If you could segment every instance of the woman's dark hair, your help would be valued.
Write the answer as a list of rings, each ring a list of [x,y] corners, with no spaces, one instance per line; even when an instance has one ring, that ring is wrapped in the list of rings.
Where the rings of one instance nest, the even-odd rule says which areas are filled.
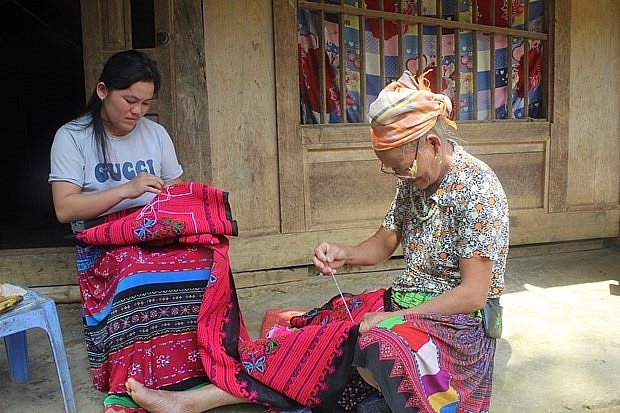
[[[144,53],[136,50],[125,50],[117,53],[111,56],[106,62],[100,75],[98,82],[103,82],[108,91],[126,89],[135,83],[141,81],[152,82],[154,85],[154,93],[157,94],[161,85],[160,76],[156,62]],[[97,145],[100,149],[103,163],[107,164],[106,140],[107,136],[101,116],[101,108],[103,103],[97,94],[96,86],[95,87],[81,115],[90,115],[84,127],[93,127],[93,132]]]

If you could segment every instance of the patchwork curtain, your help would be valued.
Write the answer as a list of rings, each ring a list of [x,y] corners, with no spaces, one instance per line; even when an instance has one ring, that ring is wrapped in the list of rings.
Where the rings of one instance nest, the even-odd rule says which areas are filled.
[[[442,28],[441,44],[438,48],[437,26],[402,23],[402,46],[399,46],[399,23],[384,19],[381,40],[381,20],[377,18],[364,18],[364,28],[359,27],[360,20],[357,16],[300,9],[298,11],[298,42],[302,124],[331,123],[353,123],[367,122],[366,115],[363,111],[377,96],[382,87],[400,76],[405,68],[414,73],[428,71],[434,91],[443,93],[452,99],[454,111],[458,111],[458,120],[521,119],[525,117],[524,104],[528,106],[527,117],[540,118],[545,116],[542,109],[543,45],[542,41],[496,34]],[[421,10],[421,16],[492,26],[543,32],[544,0],[477,0],[475,11],[473,0],[442,0],[438,11],[436,0],[405,1],[391,0],[364,0],[366,9],[415,15]],[[325,69],[325,119],[321,123],[320,59],[324,59]],[[341,112],[340,97],[340,70],[344,77],[346,118]],[[381,47],[383,47],[385,78],[381,83]],[[345,0],[346,5],[360,7],[361,0]],[[361,76],[365,76],[365,95],[361,89]],[[325,3],[339,4],[339,0],[325,0]],[[341,25],[344,33],[342,45],[339,29]],[[324,52],[320,57],[320,42],[323,42]],[[440,73],[441,84],[437,84],[437,69]],[[363,58],[366,71],[361,70]]]

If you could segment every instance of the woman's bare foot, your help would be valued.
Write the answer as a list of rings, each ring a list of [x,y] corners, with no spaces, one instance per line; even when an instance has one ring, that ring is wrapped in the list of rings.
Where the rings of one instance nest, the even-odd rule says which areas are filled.
[[[126,383],[126,389],[131,398],[139,405],[151,413],[195,413],[204,412],[221,406],[244,403],[249,403],[247,400],[238,398],[224,391],[212,384],[192,390],[182,391],[170,391],[149,389],[134,379],[130,377]]]
[[[167,412],[174,413],[190,413],[191,411],[184,408],[176,398],[175,392],[149,389],[142,384],[138,382],[133,378],[129,378],[126,383],[127,394],[139,405],[151,413],[163,413]]]

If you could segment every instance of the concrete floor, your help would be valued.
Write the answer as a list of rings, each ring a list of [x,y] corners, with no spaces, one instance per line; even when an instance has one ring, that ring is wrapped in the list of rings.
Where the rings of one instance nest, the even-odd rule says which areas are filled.
[[[620,412],[620,295],[611,294],[611,290],[617,291],[620,278],[620,250],[617,246],[605,249],[546,255],[509,258],[506,277],[507,289],[502,299],[505,320],[503,337],[498,340],[491,411],[499,413]],[[0,339],[0,413],[46,412],[54,413],[63,411],[62,399],[47,339],[42,330],[35,329],[28,332],[31,373],[31,383],[17,385],[9,381],[4,345]],[[326,277],[310,277],[307,281],[239,290],[239,297],[247,327],[254,337],[258,336],[262,315],[268,308],[307,309],[323,303],[337,293],[333,281]],[[101,412],[104,394],[93,389],[85,351],[79,306],[75,304],[58,304],[58,310],[71,372],[78,413]],[[339,284],[344,291],[355,292],[388,285],[393,274],[373,274],[340,275]],[[218,409],[217,413],[256,413],[265,411],[262,407],[245,405]]]

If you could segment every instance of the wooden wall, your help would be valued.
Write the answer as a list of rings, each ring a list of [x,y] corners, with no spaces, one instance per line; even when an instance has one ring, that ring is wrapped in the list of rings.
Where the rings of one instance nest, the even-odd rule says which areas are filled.
[[[211,170],[212,184],[230,192],[231,207],[244,236],[275,234],[279,232],[278,158],[276,136],[274,58],[271,0],[241,1],[204,1],[206,73],[209,108],[208,115],[210,134]]]
[[[312,273],[310,266],[313,246],[322,239],[351,243],[363,240],[377,228],[393,194],[393,187],[377,170],[379,165],[369,147],[367,126],[357,126],[337,132],[329,128],[300,129],[296,124],[298,109],[295,99],[297,70],[295,57],[286,44],[295,41],[293,20],[283,26],[281,16],[294,16],[294,3],[286,0],[180,0],[171,2],[175,46],[171,53],[175,78],[175,142],[188,179],[203,181],[228,191],[234,216],[240,226],[240,236],[231,240],[231,263],[240,287],[300,279]],[[619,237],[620,147],[618,136],[620,121],[619,78],[614,71],[620,63],[619,6],[615,0],[585,1],[556,1],[553,47],[546,51],[555,55],[550,94],[556,109],[547,123],[498,122],[494,124],[463,123],[458,129],[471,151],[490,163],[504,183],[511,203],[511,245],[516,246]],[[47,288],[59,299],[76,300],[74,249],[70,248],[0,250],[0,269],[4,281]]]
[[[568,140],[568,182],[566,200],[568,209],[594,209],[605,206],[616,207],[619,203],[620,161],[620,77],[616,69],[620,64],[620,2],[613,0],[599,0],[591,2],[572,1],[572,18],[574,23],[570,28],[571,43],[570,62],[570,100]]]

